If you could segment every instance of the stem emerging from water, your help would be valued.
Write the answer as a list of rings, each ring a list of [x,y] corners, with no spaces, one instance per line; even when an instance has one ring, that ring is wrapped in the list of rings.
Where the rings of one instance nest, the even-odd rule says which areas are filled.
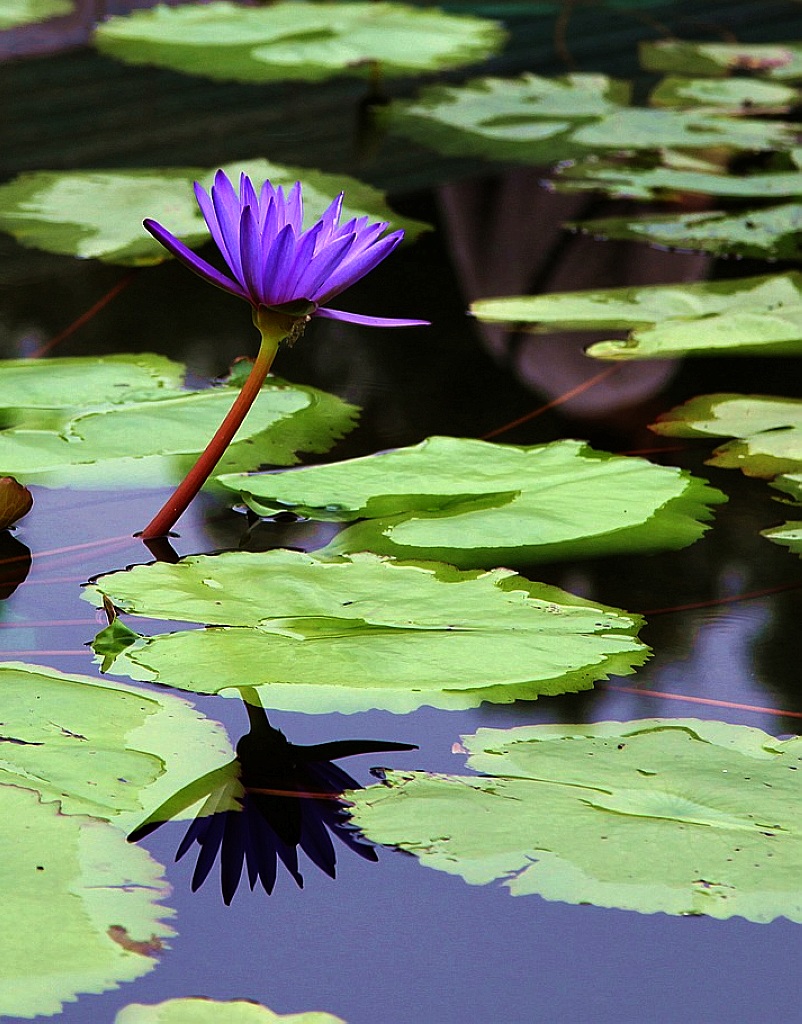
[[[138,535],[145,542],[167,535],[202,487],[216,466],[241,425],[258,394],[271,367],[281,341],[293,335],[294,321],[286,315],[269,315],[267,310],[254,310],[253,319],[262,336],[260,348],[248,377],[228,413],[211,440],[192,468],[173,494],[149,523]]]

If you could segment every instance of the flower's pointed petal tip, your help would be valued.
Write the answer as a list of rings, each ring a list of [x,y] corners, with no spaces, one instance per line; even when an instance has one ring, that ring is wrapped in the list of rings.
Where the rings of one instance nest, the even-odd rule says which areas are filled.
[[[143,225],[170,253],[186,266],[208,282],[232,294],[250,301],[249,295],[237,282],[227,277],[196,254],[160,224],[152,219],[144,219]]]
[[[425,320],[388,318],[369,316],[336,310],[325,307],[319,307],[314,315],[324,318],[348,322],[364,326],[391,327],[405,327],[430,326],[432,322]]]

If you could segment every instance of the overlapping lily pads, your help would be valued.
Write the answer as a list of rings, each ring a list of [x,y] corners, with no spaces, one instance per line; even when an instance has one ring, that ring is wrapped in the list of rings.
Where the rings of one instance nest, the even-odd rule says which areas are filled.
[[[4,909],[0,931],[2,966],[0,970],[0,1014],[8,1020],[60,1013],[65,1003],[84,993],[99,993],[136,979],[152,970],[173,930],[165,921],[173,912],[159,904],[170,892],[160,867],[143,849],[127,844],[124,832],[94,817],[61,813],[56,803],[42,802],[34,790],[0,783],[0,810],[4,823],[0,844],[3,867],[0,891]],[[36,703],[32,691],[28,691],[29,704]],[[4,743],[5,755],[12,746]]]
[[[279,1014],[260,1004],[245,1000],[219,1001],[198,997],[171,999],[158,1004],[130,1004],[122,1009],[115,1018],[114,1024],[346,1024],[341,1018],[322,1011],[311,1011],[287,1014]]]
[[[109,19],[97,27],[94,40],[101,53],[134,64],[152,64],[190,74],[226,80],[259,83],[285,79],[322,80],[339,75],[365,73],[366,67],[377,62],[385,75],[403,75],[446,69],[484,60],[501,47],[506,35],[500,25],[489,20],[389,2],[278,2],[266,7],[249,7],[220,0],[205,4],[190,4],[177,8],[162,5]]]
[[[372,841],[398,847],[418,857],[424,865],[461,876],[472,885],[503,881],[513,895],[538,894],[546,899],[639,911],[727,918],[738,916],[760,923],[783,917],[802,923],[802,842],[798,810],[802,787],[802,738],[778,740],[756,729],[699,720],[658,719],[635,722],[524,727],[507,730],[485,729],[463,740],[471,756],[468,765],[484,776],[389,772],[385,783],[351,794],[354,821]]]
[[[0,31],[42,21],[69,14],[74,9],[71,0],[3,0],[0,10]]]
[[[209,233],[195,200],[192,185],[195,180],[210,188],[217,168],[170,167],[149,169],[27,172],[0,187],[0,230],[8,232],[24,245],[62,254],[128,265],[158,264],[169,258],[165,250],[143,229],[142,220],[149,217],[165,224],[191,248],[209,241]],[[391,222],[394,228],[403,228],[410,239],[429,226],[397,215],[386,206],[381,192],[346,175],[335,175],[304,168],[279,165],[260,158],[222,165],[235,182],[243,172],[258,182],[269,179],[276,185],[290,186],[299,179],[303,183],[306,215],[312,223],[338,193],[345,191],[344,217],[368,215],[374,220]]]
[[[471,310],[479,319],[491,322],[510,322],[535,333],[553,330],[629,330],[627,339],[603,341],[590,346],[586,354],[602,360],[622,360],[700,355],[796,355],[802,353],[802,274],[792,273],[687,284],[592,290],[541,295],[485,299],[472,303]]]
[[[0,474],[13,475],[22,482],[54,486],[134,488],[168,486],[177,482],[212,436],[229,409],[238,390],[236,386],[221,386],[199,390],[181,390],[177,385],[185,370],[181,365],[148,354],[129,356],[0,361],[0,376]],[[241,470],[263,464],[288,465],[296,462],[298,451],[324,452],[355,424],[356,409],[336,397],[309,387],[291,385],[271,376],[260,393],[245,422],[223,458],[220,467]]]
[[[636,639],[640,618],[527,580],[508,571],[462,572],[443,564],[400,563],[368,553],[326,562],[299,552],[280,549],[264,553],[235,552],[187,558],[174,565],[158,563],[104,576],[87,591],[87,599],[100,604],[104,595],[125,612],[155,618],[205,624],[209,627],[142,638],[124,650],[111,665],[113,672],[197,692],[239,695],[238,687],[258,687],[265,706],[281,710],[348,713],[376,707],[404,714],[424,705],[450,709],[473,707],[485,700],[503,703],[587,688],[609,674],[627,674],[647,658],[647,648]]]
[[[802,80],[802,46],[798,43],[719,43],[664,40],[642,44],[639,49],[641,65],[647,70],[683,75],[725,76],[750,72],[772,79],[795,81]]]
[[[655,150],[676,147],[696,149],[721,146],[738,150],[791,149],[796,139],[794,126],[775,121],[730,117],[715,111],[628,107],[629,85],[600,75],[576,74],[551,79],[529,74],[513,79],[483,78],[455,87],[435,86],[422,90],[417,100],[392,102],[386,115],[392,129],[447,155],[471,155],[543,165],[584,155],[593,150]]]
[[[401,557],[437,559],[465,568],[625,551],[640,551],[684,547],[700,537],[711,514],[708,506],[724,500],[723,495],[681,470],[592,450],[576,440],[526,447],[494,444],[472,439],[432,437],[417,445],[363,458],[284,473],[253,474],[222,478],[221,483],[240,491],[251,508],[263,515],[287,508],[318,520],[341,522],[361,520],[338,535],[321,554],[370,550]]]

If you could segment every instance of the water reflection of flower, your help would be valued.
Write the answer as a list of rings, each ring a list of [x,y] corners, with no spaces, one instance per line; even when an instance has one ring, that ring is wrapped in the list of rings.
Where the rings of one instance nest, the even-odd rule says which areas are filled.
[[[190,825],[175,854],[178,861],[197,843],[199,850],[191,884],[194,892],[204,883],[219,855],[222,897],[227,905],[232,901],[245,869],[251,890],[259,881],[268,894],[273,893],[280,861],[300,888],[304,885],[297,852],[301,849],[315,866],[334,879],[336,871],[336,852],[332,836],[364,859],[377,861],[376,848],[360,838],[348,822],[342,792],[362,786],[332,761],[360,753],[415,749],[414,745],[386,741],[348,740],[305,746],[291,744],[280,731],[271,726],[253,691],[248,692],[246,704],[251,730],[237,742],[235,760],[189,784],[164,803],[128,837],[131,842],[139,841],[176,815],[205,797],[204,804]]]

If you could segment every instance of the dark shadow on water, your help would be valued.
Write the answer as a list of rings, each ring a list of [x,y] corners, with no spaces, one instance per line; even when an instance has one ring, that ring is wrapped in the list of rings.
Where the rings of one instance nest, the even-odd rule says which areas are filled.
[[[334,879],[337,859],[333,837],[365,860],[379,860],[375,847],[361,839],[348,823],[343,792],[363,787],[333,761],[357,754],[416,749],[415,745],[390,741],[342,740],[305,746],[291,744],[282,732],[272,727],[254,689],[242,690],[251,728],[236,744],[236,759],[196,780],[173,795],[127,837],[136,843],[203,798],[203,804],[178,847],[176,861],[189,852],[196,843],[199,849],[192,880],[192,891],[201,888],[219,856],[221,891],[226,906],[232,902],[245,869],[251,890],[260,882],[267,895],[273,893],[280,861],[301,889],[304,883],[299,863],[299,849],[319,869]]]

